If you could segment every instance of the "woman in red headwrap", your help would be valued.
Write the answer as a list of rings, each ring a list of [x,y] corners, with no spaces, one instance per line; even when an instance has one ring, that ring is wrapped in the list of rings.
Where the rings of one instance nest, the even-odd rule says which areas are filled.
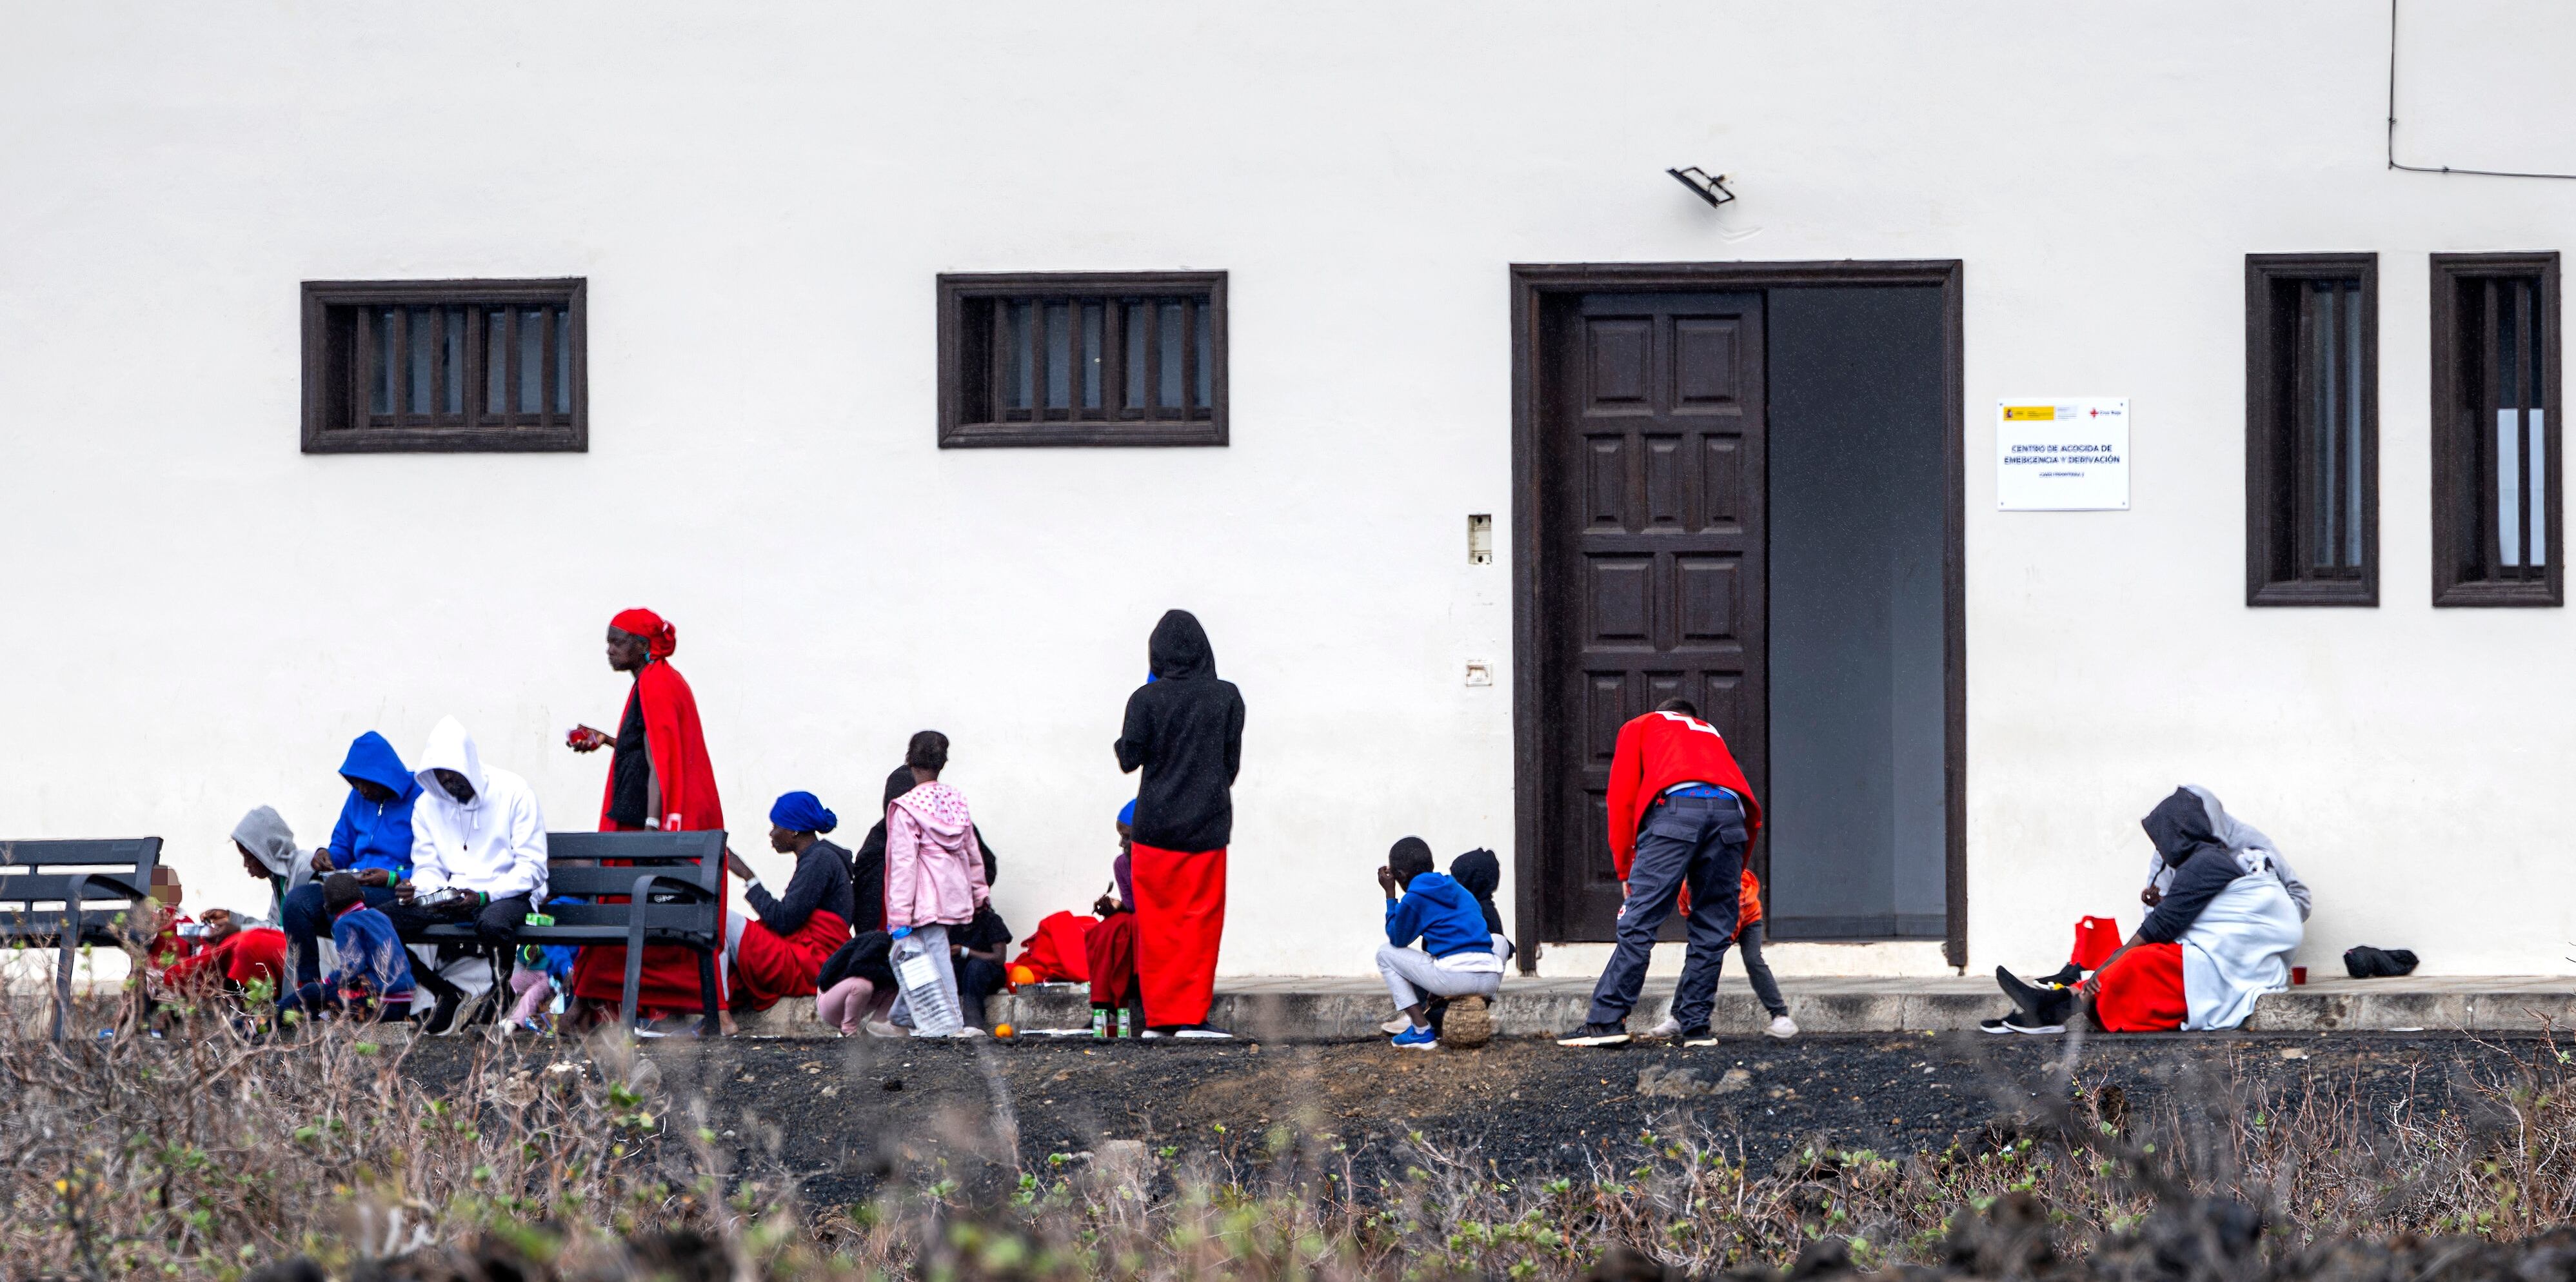
[[[667,661],[676,648],[676,629],[650,610],[630,609],[615,615],[607,631],[607,657],[612,669],[633,674],[634,682],[615,737],[592,730],[576,730],[571,745],[580,753],[613,746],[599,830],[704,831],[724,827],[720,800],[691,686]],[[702,1010],[698,961],[694,952],[676,945],[647,946],[638,991],[639,1012],[682,1013]],[[621,1001],[625,961],[623,945],[583,947],[574,967],[571,990],[576,998],[612,1004]]]

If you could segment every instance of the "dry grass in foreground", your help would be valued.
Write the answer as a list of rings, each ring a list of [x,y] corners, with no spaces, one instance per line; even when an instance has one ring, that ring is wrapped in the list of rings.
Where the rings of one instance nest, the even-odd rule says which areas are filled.
[[[613,1042],[551,1064],[496,1052],[435,1092],[406,1073],[409,1037],[335,1025],[262,1042],[205,1019],[172,1036],[45,1041],[42,1023],[0,1008],[0,1154],[6,1154],[0,1260],[13,1278],[387,1277],[529,1279],[942,1277],[1359,1278],[1750,1272],[1793,1264],[1792,1277],[1923,1264],[1973,1276],[2452,1278],[2570,1276],[2576,1240],[2552,1231],[2576,1208],[2576,1116],[2566,1055],[2550,1040],[2519,1044],[2461,1108],[2395,1107],[2367,1116],[2356,1086],[2319,1075],[2278,1099],[2234,1076],[2174,1094],[2212,1102],[2204,1112],[2133,1118],[2117,1090],[2069,1083],[2042,1115],[1924,1155],[1836,1150],[1826,1143],[1759,1171],[1686,1116],[1629,1142],[1619,1160],[1534,1185],[1499,1183],[1468,1154],[1420,1139],[1404,1179],[1361,1190],[1337,1149],[1277,1130],[1254,1158],[1146,1150],[1133,1142],[1040,1160],[978,1197],[941,1169],[899,1172],[864,1206],[807,1206],[783,1167],[718,1149],[702,1103],[665,1097],[650,1070]]]

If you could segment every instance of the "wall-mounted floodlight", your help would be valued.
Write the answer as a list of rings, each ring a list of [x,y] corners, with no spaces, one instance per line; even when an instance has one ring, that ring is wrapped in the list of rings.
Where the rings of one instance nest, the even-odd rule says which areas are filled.
[[[1698,167],[1666,170],[1675,179],[1714,208],[1734,200],[1736,196],[1725,186],[1726,175],[1711,176]]]

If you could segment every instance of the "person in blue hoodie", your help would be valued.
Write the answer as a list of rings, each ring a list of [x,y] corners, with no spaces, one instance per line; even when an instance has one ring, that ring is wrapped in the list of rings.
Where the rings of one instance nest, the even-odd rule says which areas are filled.
[[[327,847],[314,853],[311,880],[286,895],[279,910],[292,953],[296,986],[318,982],[320,975],[316,941],[333,917],[326,907],[322,879],[332,872],[349,872],[356,878],[365,905],[381,911],[397,901],[397,887],[410,878],[413,805],[421,790],[416,778],[383,735],[370,730],[354,740],[339,772],[351,787]]]
[[[1376,872],[1386,896],[1386,943],[1376,950],[1377,964],[1406,1026],[1391,1039],[1398,1049],[1438,1049],[1438,1039],[1427,1017],[1427,997],[1493,997],[1499,990],[1503,967],[1478,899],[1449,876],[1436,872],[1430,847],[1418,837],[1405,837],[1392,845],[1388,863]]]

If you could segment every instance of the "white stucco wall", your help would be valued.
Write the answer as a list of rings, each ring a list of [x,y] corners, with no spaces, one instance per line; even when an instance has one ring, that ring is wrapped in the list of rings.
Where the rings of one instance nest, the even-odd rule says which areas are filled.
[[[408,755],[447,712],[538,786],[555,827],[592,824],[605,763],[560,746],[573,722],[613,725],[625,685],[598,657],[606,617],[644,603],[675,620],[735,829],[755,831],[776,792],[815,789],[860,828],[908,733],[937,726],[1006,866],[997,896],[1014,926],[1089,900],[1107,876],[1110,816],[1130,790],[1107,750],[1160,609],[1195,609],[1250,706],[1225,967],[1231,973],[1360,972],[1379,917],[1371,872],[1393,836],[1418,831],[1443,850],[1512,845],[1509,537],[1492,567],[1467,565],[1462,515],[1509,515],[1507,263],[1614,260],[1953,258],[1965,260],[1971,964],[2053,964],[2076,913],[2134,906],[2142,812],[2178,780],[2206,783],[2283,842],[2321,900],[2305,959],[2323,966],[2353,941],[2416,947],[2434,972],[2562,970],[2574,936],[2560,781],[2575,706],[2565,611],[2433,611],[2427,601],[2426,252],[2564,248],[2576,235],[2576,184],[2391,174],[2381,164],[2386,11],[2373,3],[1231,6],[46,4],[0,7],[0,593],[0,836],[163,834],[197,901],[252,900],[224,836],[245,807],[275,803],[310,841],[327,835],[346,741],[378,727]],[[1222,450],[953,451],[933,447],[933,277],[938,271],[1187,268],[1231,272],[1233,446]],[[586,275],[593,447],[587,455],[310,457],[297,452],[297,285],[302,279]],[[2242,605],[2242,255],[2302,249],[2381,253],[2381,608],[2250,611]],[[2576,40],[2576,14],[2539,1],[2410,8],[2406,149],[2454,165],[2576,169],[2557,63]],[[1994,512],[1989,407],[2000,394],[2128,395],[2136,413],[2134,510],[2048,517]],[[1728,173],[1743,199],[1714,216],[1660,171],[1689,163]],[[1496,664],[1493,687],[1462,684],[1467,659]]]

